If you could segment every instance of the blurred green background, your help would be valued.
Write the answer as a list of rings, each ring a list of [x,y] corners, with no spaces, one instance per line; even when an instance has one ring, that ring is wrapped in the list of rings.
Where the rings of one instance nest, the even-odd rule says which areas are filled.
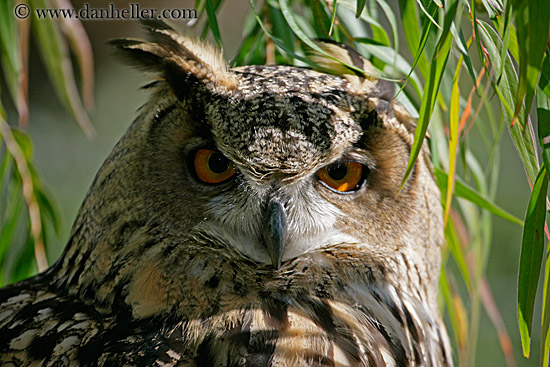
[[[68,238],[73,219],[95,174],[115,143],[129,126],[136,115],[136,110],[147,100],[147,93],[139,88],[151,79],[143,73],[125,66],[114,57],[112,48],[105,43],[111,39],[123,37],[142,37],[143,33],[137,21],[131,20],[87,20],[82,22],[93,46],[95,67],[95,106],[90,113],[91,120],[97,131],[97,137],[89,141],[60,103],[54,91],[32,40],[29,61],[29,82],[30,122],[27,130],[34,143],[34,155],[38,170],[45,184],[58,206],[61,218],[61,236],[51,235],[47,251],[49,263],[53,263],[60,255]],[[538,366],[540,337],[536,333],[532,343],[532,357],[528,360],[522,357],[517,321],[516,286],[519,254],[521,243],[521,227],[495,216],[491,250],[487,267],[487,276],[497,304],[512,340],[517,366]],[[517,217],[523,218],[529,197],[530,190],[524,170],[508,134],[504,133],[499,153],[501,165],[496,203]],[[218,13],[218,20],[225,47],[224,53],[227,59],[235,57],[242,38],[242,25],[249,8],[249,2],[233,0],[224,3]],[[505,362],[496,332],[486,313],[482,310],[476,366],[504,366]],[[194,8],[195,1],[143,1],[140,7],[169,8]],[[170,22],[187,34],[199,35],[201,27],[189,27],[186,20],[174,20]],[[475,151],[475,144],[483,144],[474,127],[470,141],[470,148]],[[107,7],[110,1],[93,1],[93,7]],[[73,6],[77,9],[82,8],[85,1],[73,0]],[[127,7],[130,1],[115,1],[118,8]],[[14,107],[7,104],[8,116],[15,118]],[[540,324],[540,320],[534,319],[534,325]],[[498,100],[492,95],[496,106]],[[468,78],[464,71],[462,78]],[[410,55],[405,55],[411,63]]]

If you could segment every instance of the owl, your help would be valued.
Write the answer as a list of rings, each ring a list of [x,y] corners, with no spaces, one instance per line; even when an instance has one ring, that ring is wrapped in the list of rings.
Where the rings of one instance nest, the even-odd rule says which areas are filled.
[[[246,366],[251,367],[352,366],[438,367],[453,366],[448,339],[438,307],[437,296],[441,246],[444,240],[440,194],[431,171],[429,154],[425,146],[408,181],[399,193],[414,137],[415,121],[393,98],[393,86],[388,82],[369,77],[353,68],[370,70],[368,62],[349,48],[326,42],[321,47],[348,65],[320,56],[316,60],[325,72],[289,66],[245,66],[229,68],[217,49],[182,36],[162,22],[146,21],[147,41],[123,39],[113,42],[126,57],[156,79],[145,87],[152,96],[97,173],[75,220],[66,248],[60,259],[44,273],[0,290],[0,365],[5,366]]]

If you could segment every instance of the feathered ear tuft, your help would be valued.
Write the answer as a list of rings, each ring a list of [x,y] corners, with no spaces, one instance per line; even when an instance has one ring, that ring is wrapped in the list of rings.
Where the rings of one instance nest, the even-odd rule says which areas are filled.
[[[347,79],[352,85],[358,93],[367,94],[388,100],[394,99],[395,87],[393,83],[375,77],[376,71],[370,62],[349,46],[330,40],[325,40],[317,39],[316,44],[329,55],[347,64],[364,71],[366,73],[362,73],[318,52],[312,52],[310,59],[319,65],[324,72],[341,76]]]
[[[205,87],[211,90],[217,90],[221,89],[230,90],[236,87],[237,81],[235,77],[228,69],[227,64],[220,51],[210,45],[193,40],[178,33],[164,22],[156,20],[146,20],[141,22],[148,33],[148,41],[129,39],[120,39],[109,42],[122,51],[124,58],[131,63],[150,71],[159,73],[172,89],[177,98],[182,100],[190,95],[195,87]]]

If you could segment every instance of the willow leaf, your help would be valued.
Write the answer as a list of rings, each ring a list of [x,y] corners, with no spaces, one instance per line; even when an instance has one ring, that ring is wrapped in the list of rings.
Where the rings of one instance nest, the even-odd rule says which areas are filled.
[[[510,214],[470,187],[457,177],[455,180],[455,185],[454,194],[457,196],[467,200],[495,215],[519,225],[523,225],[523,221]],[[447,173],[436,167],[434,167],[434,173],[438,186],[443,192],[446,190],[448,177]]]
[[[213,0],[206,0],[206,11],[209,23],[210,28],[215,41],[218,46],[218,47],[222,48],[223,44],[222,42],[218,24],[216,14],[216,9]]]
[[[519,84],[515,102],[514,121],[524,105],[524,113],[527,114],[530,109],[533,99],[540,72],[540,67],[547,44],[550,20],[550,6],[548,6],[547,0],[531,0],[517,1],[512,2],[516,11],[516,24],[519,39],[523,41],[519,43]]]
[[[89,137],[95,136],[95,131],[89,120],[81,100],[77,89],[67,44],[63,38],[57,24],[54,19],[45,18],[41,19],[33,18],[32,24],[38,47],[53,85],[60,99],[71,113],[86,135]],[[48,3],[44,0],[32,0],[30,3],[32,9],[41,8],[48,8]]]
[[[548,367],[549,363],[550,343],[550,294],[549,290],[550,282],[550,261],[548,261],[548,252],[545,263],[545,274],[543,288],[543,301],[542,310],[541,333],[541,367]]]
[[[536,146],[531,124],[525,114],[521,113],[518,116],[519,124],[510,125],[513,120],[514,112],[512,108],[514,104],[514,99],[517,92],[517,76],[511,59],[507,53],[505,60],[500,58],[500,49],[502,46],[498,33],[489,25],[479,19],[478,24],[479,35],[484,47],[488,53],[491,66],[494,70],[500,70],[502,63],[504,63],[504,71],[500,79],[495,81],[495,91],[499,98],[504,109],[505,115],[509,123],[508,128],[513,141],[527,173],[530,182],[534,182],[538,171],[538,165],[536,151]]]
[[[449,55],[452,42],[452,38],[450,32],[450,28],[458,7],[458,0],[447,2],[448,7],[445,18],[443,31],[440,36],[437,47],[432,59],[423,95],[413,144],[411,150],[407,167],[400,189],[401,190],[405,184],[413,168],[422,147],[423,142],[437,98],[440,85]]]
[[[538,283],[544,248],[544,226],[546,210],[546,195],[548,184],[548,178],[546,169],[543,164],[537,176],[529,202],[525,218],[520,259],[519,273],[518,278],[518,320],[524,356],[528,358],[530,353],[530,344],[532,325],[533,309]]]
[[[365,0],[357,0],[356,12],[355,14],[356,18],[359,18],[365,7],[367,1]]]
[[[447,188],[444,218],[444,222],[446,227],[452,204],[452,196],[454,188],[456,167],[456,157],[458,146],[459,110],[459,100],[460,96],[458,84],[462,65],[462,55],[459,59],[456,70],[454,74],[452,87],[450,107],[449,138],[448,147],[449,145],[449,171],[447,183]]]

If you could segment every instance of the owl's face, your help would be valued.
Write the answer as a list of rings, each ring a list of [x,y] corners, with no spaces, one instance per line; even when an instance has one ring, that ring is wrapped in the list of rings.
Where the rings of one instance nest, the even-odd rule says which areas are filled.
[[[100,300],[113,301],[113,284],[132,284],[120,286],[127,302],[140,303],[144,297],[155,297],[154,304],[167,303],[156,287],[178,288],[178,279],[201,278],[210,261],[196,258],[235,262],[234,269],[245,265],[250,273],[258,271],[281,275],[294,260],[319,261],[316,254],[347,249],[363,259],[389,269],[411,269],[410,282],[422,287],[434,309],[442,240],[442,221],[438,190],[430,170],[430,163],[425,149],[418,160],[409,180],[398,194],[413,140],[414,121],[402,107],[392,101],[392,90],[389,83],[351,75],[336,76],[300,68],[281,66],[250,66],[228,69],[218,53],[161,27],[150,29],[152,42],[122,41],[118,43],[139,64],[160,74],[160,79],[148,86],[154,96],[141,109],[141,113],[101,168],[77,218],[71,241],[61,262],[60,278],[69,285],[82,284],[80,293],[92,288]],[[366,62],[355,54],[345,60],[365,69]],[[87,257],[86,264],[75,270],[70,265]],[[339,49],[345,59],[347,50]]]
[[[453,362],[436,300],[443,226],[439,193],[424,146],[408,181],[399,192],[413,141],[414,120],[393,98],[389,83],[344,71],[342,77],[289,66],[248,66],[229,69],[218,52],[181,36],[162,23],[147,22],[150,41],[116,41],[131,59],[158,77],[146,87],[153,95],[101,167],[82,205],[63,256],[34,286],[48,284],[37,305],[27,300],[50,337],[50,321],[70,319],[71,312],[51,312],[51,290],[59,293],[57,308],[75,304],[72,320],[79,324],[85,311],[92,320],[81,340],[78,358],[90,350],[104,362],[142,364],[155,359],[186,365],[345,366],[449,366]],[[369,68],[365,60],[350,50],[324,44],[328,53],[358,68]],[[70,327],[59,341],[64,358],[73,352],[65,342],[74,336]],[[325,69],[336,70],[339,65],[320,62]],[[24,306],[20,314],[32,315]]]
[[[146,176],[165,181],[162,185],[157,181],[152,189],[151,198],[170,198],[158,208],[161,213],[172,207],[181,211],[168,214],[170,218],[184,223],[187,231],[207,238],[233,250],[262,266],[268,265],[278,268],[286,261],[316,250],[340,245],[361,246],[380,255],[398,250],[401,245],[395,240],[409,236],[405,217],[412,216],[415,204],[407,188],[397,197],[397,191],[407,163],[410,133],[404,129],[397,134],[391,126],[399,127],[397,121],[383,123],[381,115],[388,113],[390,102],[363,95],[350,94],[346,79],[309,70],[286,67],[254,67],[230,69],[236,80],[236,88],[222,93],[196,96],[191,114],[185,102],[162,108],[156,121],[151,120],[151,141],[159,141]],[[395,116],[384,116],[387,121]]]

